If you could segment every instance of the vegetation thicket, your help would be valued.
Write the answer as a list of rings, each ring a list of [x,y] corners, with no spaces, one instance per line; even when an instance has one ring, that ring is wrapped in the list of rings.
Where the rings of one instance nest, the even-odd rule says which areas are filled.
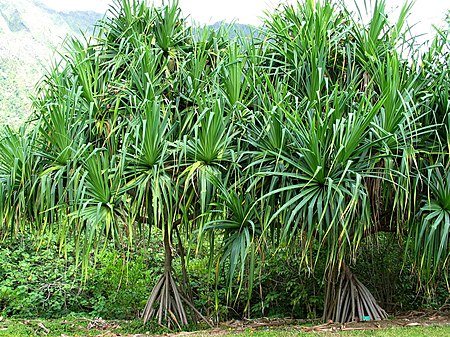
[[[0,143],[0,214],[2,235],[15,237],[26,231],[37,237],[54,234],[62,251],[73,241],[77,260],[86,272],[91,259],[112,242],[117,250],[133,253],[138,241],[160,230],[164,259],[163,272],[155,283],[143,312],[144,321],[155,318],[171,327],[188,324],[189,316],[202,316],[194,305],[188,272],[189,256],[208,248],[210,255],[210,272],[217,280],[225,274],[225,298],[230,302],[242,295],[248,298],[244,313],[250,314],[255,278],[271,253],[288,249],[298,257],[297,263],[312,273],[319,265],[326,283],[323,318],[341,322],[387,317],[368,289],[349,270],[362,243],[382,232],[395,233],[395,238],[405,246],[424,289],[431,289],[444,278],[448,287],[450,210],[449,29],[438,31],[427,52],[417,47],[405,23],[412,3],[405,3],[394,25],[387,17],[384,1],[376,1],[368,25],[338,2],[309,0],[280,8],[269,14],[262,27],[253,33],[230,38],[226,29],[192,28],[181,15],[176,1],[158,9],[137,1],[117,1],[97,27],[95,38],[85,41],[70,39],[61,52],[61,59],[37,86],[32,119],[19,131],[3,130]],[[181,260],[178,276],[173,273],[173,256]]]

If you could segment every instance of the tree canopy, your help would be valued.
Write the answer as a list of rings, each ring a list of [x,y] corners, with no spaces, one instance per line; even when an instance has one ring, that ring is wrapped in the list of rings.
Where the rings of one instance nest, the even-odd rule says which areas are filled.
[[[33,117],[20,131],[4,129],[0,137],[0,233],[4,236],[30,231],[38,237],[48,231],[57,235],[62,250],[67,240],[76,240],[77,256],[87,265],[92,254],[112,240],[119,249],[132,250],[135,238],[151,234],[150,227],[161,228],[166,255],[165,272],[155,286],[144,311],[144,319],[155,317],[170,324],[187,324],[185,305],[196,311],[171,274],[172,247],[193,240],[210,248],[211,256],[228,275],[229,298],[236,281],[241,289],[252,288],[256,256],[263,255],[268,246],[293,245],[300,251],[302,262],[314,270],[320,251],[326,251],[328,289],[323,317],[345,322],[368,313],[374,318],[385,316],[363,285],[354,296],[355,283],[345,268],[364,239],[381,231],[394,232],[415,256],[414,264],[427,287],[443,276],[448,280],[450,209],[449,30],[438,31],[428,50],[419,49],[405,22],[412,4],[407,1],[393,25],[386,15],[384,1],[376,1],[369,24],[363,24],[359,13],[350,13],[340,2],[308,0],[276,9],[253,33],[232,35],[228,28],[193,27],[187,24],[175,2],[157,9],[135,0],[117,0],[96,28],[95,37],[84,41],[68,38],[59,57],[36,88]]]

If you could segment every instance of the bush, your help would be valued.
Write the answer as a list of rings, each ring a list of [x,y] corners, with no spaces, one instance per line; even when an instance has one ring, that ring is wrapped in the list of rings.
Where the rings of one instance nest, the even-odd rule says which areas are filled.
[[[28,237],[22,237],[19,241],[5,241],[0,247],[0,311],[7,316],[55,318],[64,316],[70,313],[76,313],[112,319],[131,319],[139,316],[139,312],[144,306],[148,295],[159,273],[163,255],[157,251],[155,246],[147,249],[141,248],[127,256],[122,256],[110,247],[98,256],[98,261],[89,268],[87,281],[83,276],[75,264],[73,253],[73,247],[68,246],[67,259],[59,254],[55,240],[47,240],[40,249],[36,248],[33,241]]]
[[[301,318],[315,318],[321,315],[323,304],[323,285],[322,278],[316,278],[305,266],[300,263],[301,258],[294,248],[285,248],[267,255],[270,257],[263,261],[256,288],[260,292],[259,296],[261,300],[253,305],[252,314],[256,316],[270,316]],[[317,267],[318,275],[320,275],[323,268],[319,263]]]
[[[139,248],[133,252],[128,252],[126,256],[111,249],[104,252],[99,256],[96,266],[89,271],[90,275],[86,284],[85,291],[93,301],[91,315],[98,316],[109,319],[131,319],[140,317],[140,312],[144,307],[151,290],[161,273],[164,259],[162,250],[154,243],[150,248]]]
[[[38,316],[48,318],[61,316],[73,311],[82,311],[89,299],[82,297],[81,280],[76,271],[76,267],[73,258],[69,257],[67,260],[59,256],[57,249],[36,249],[29,237],[22,237],[21,240],[5,242],[0,247],[0,310],[5,315],[11,316],[32,317]],[[44,245],[49,243],[44,241]]]
[[[147,242],[137,243],[136,248],[126,253],[120,252],[110,245],[96,257],[96,261],[91,260],[87,280],[75,264],[73,245],[67,244],[67,259],[60,254],[54,238],[43,240],[39,249],[29,236],[22,236],[20,240],[4,241],[0,246],[0,311],[3,316],[28,318],[32,317],[57,318],[73,313],[108,319],[134,319],[140,317],[140,312],[144,307],[152,288],[162,272],[164,256],[159,237],[155,236]],[[195,304],[208,316],[224,317],[227,311],[226,307],[221,305],[225,302],[225,292],[216,298],[214,294],[214,276],[210,274],[207,265],[207,257],[191,257],[188,268]],[[178,258],[174,264],[177,275],[181,275],[181,267]]]
[[[442,278],[433,293],[427,293],[420,289],[419,277],[409,266],[413,265],[412,258],[406,255],[406,262],[404,247],[400,246],[394,234],[386,233],[378,233],[376,236],[367,238],[362,244],[358,251],[356,263],[352,268],[353,272],[368,288],[382,307],[390,313],[395,313],[401,311],[412,310],[424,307],[428,307],[437,309],[443,305],[448,298],[448,290],[444,279]]]

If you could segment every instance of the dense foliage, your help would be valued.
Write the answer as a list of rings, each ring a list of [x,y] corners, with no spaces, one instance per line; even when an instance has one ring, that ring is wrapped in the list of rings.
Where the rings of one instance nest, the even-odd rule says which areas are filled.
[[[89,268],[89,281],[85,283],[70,254],[67,259],[58,255],[54,240],[45,243],[46,249],[37,250],[29,238],[24,237],[19,241],[9,243],[8,247],[0,249],[0,313],[9,317],[31,317],[58,318],[72,313],[85,314],[92,316],[120,319],[130,319],[138,317],[137,313],[145,303],[148,284],[143,276],[156,278],[154,273],[159,271],[158,265],[144,253],[130,260],[125,269],[122,259],[112,252],[105,253],[100,256],[95,266]]]
[[[270,15],[257,33],[230,38],[225,29],[191,29],[182,18],[176,2],[161,8],[150,8],[136,1],[118,1],[98,27],[96,38],[88,41],[70,40],[61,53],[62,58],[38,86],[34,103],[35,113],[29,124],[18,132],[5,129],[0,141],[0,203],[1,233],[13,236],[25,231],[37,236],[55,234],[63,251],[73,239],[76,258],[87,272],[90,260],[111,242],[123,254],[134,251],[137,240],[150,237],[155,227],[161,231],[164,268],[151,293],[143,315],[174,326],[187,324],[189,315],[196,316],[186,259],[205,249],[210,249],[210,272],[217,281],[224,275],[226,301],[230,303],[244,296],[247,304],[241,310],[250,314],[256,277],[273,253],[291,249],[302,272],[320,271],[327,282],[323,317],[343,322],[368,315],[373,319],[386,317],[368,290],[348,269],[363,242],[380,232],[393,232],[414,256],[412,264],[424,286],[431,289],[444,277],[448,287],[450,207],[449,132],[449,30],[440,31],[428,51],[420,54],[404,27],[411,4],[404,4],[396,23],[391,25],[385,13],[383,0],[375,3],[372,19],[367,25],[334,1],[312,1],[281,7]],[[173,256],[180,257],[178,279],[173,272]]]
[[[88,268],[89,278],[85,280],[73,261],[73,246],[68,248],[67,258],[58,254],[58,248],[55,241],[49,238],[42,240],[40,250],[32,238],[23,235],[17,240],[3,242],[0,251],[0,317],[30,318],[92,317],[101,317],[105,319],[123,319],[130,320],[139,318],[148,296],[149,286],[156,282],[161,271],[164,256],[158,235],[148,244],[141,241],[131,256],[124,256],[111,247],[106,248]],[[316,274],[312,276],[301,263],[295,250],[287,249],[273,254],[264,261],[257,261],[257,269],[261,270],[255,278],[255,285],[251,299],[251,317],[273,317],[316,318],[320,316],[323,305],[323,284],[321,274],[323,266],[317,267]],[[404,310],[423,308],[424,305],[439,310],[449,293],[443,281],[434,294],[417,293],[415,275],[408,272],[401,273],[402,252],[393,242],[393,238],[388,237],[362,245],[355,271],[381,304],[392,313]],[[216,289],[214,276],[208,270],[208,256],[203,253],[191,258],[187,267],[195,305],[208,317],[221,320],[240,318],[247,302],[247,296],[242,296],[228,307],[226,302],[225,277],[221,275]],[[175,260],[174,269],[178,274],[181,270],[181,265]],[[382,274],[377,271],[380,265],[387,266]]]

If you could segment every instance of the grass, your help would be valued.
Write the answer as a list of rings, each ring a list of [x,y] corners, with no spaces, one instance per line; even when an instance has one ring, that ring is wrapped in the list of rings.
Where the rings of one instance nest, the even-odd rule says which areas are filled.
[[[278,328],[258,331],[252,330],[246,330],[239,334],[240,337],[280,337],[303,336],[320,337],[335,336],[333,337],[341,336],[350,337],[354,336],[389,337],[411,337],[434,336],[446,336],[450,335],[450,326],[429,326],[425,327],[392,328],[390,328],[375,330],[362,330],[321,333],[295,331],[283,331]],[[193,337],[200,337],[215,336],[208,333],[194,335]],[[220,334],[221,337],[235,336],[236,332],[231,332],[228,334]]]
[[[41,336],[45,335],[50,337],[66,335],[71,336],[94,336],[100,334],[102,331],[95,329],[88,329],[88,321],[68,320],[63,319],[55,320],[45,320],[9,319],[0,321],[0,337],[25,337]]]
[[[130,321],[105,321],[101,319],[89,319],[70,316],[71,317],[50,320],[32,319],[28,320],[24,319],[4,319],[0,317],[0,337],[30,337],[39,336],[58,337],[79,336],[77,337],[106,335],[110,332],[123,336],[133,336],[133,334],[148,335],[162,334],[167,332],[156,325],[148,324],[144,326],[140,320]],[[374,330],[370,330],[340,331],[332,333],[321,333],[301,332],[301,327],[286,327],[285,329],[275,328],[266,328],[263,330],[247,329],[239,331],[230,329],[228,333],[223,330],[206,330],[190,336],[197,337],[216,336],[225,337],[238,335],[244,337],[278,337],[301,336],[315,336],[319,337],[332,336],[344,336],[348,337],[357,336],[404,337],[441,336],[446,336],[450,335],[450,326],[446,326],[425,326],[397,328],[399,327]]]
[[[23,337],[46,336],[50,337],[69,336],[96,336],[101,335],[108,331],[120,334],[140,334],[151,333],[161,334],[168,331],[155,325],[148,324],[144,326],[141,320],[127,321],[105,321],[101,319],[89,319],[82,317],[77,317],[69,316],[69,317],[57,319],[0,319],[0,337]]]

